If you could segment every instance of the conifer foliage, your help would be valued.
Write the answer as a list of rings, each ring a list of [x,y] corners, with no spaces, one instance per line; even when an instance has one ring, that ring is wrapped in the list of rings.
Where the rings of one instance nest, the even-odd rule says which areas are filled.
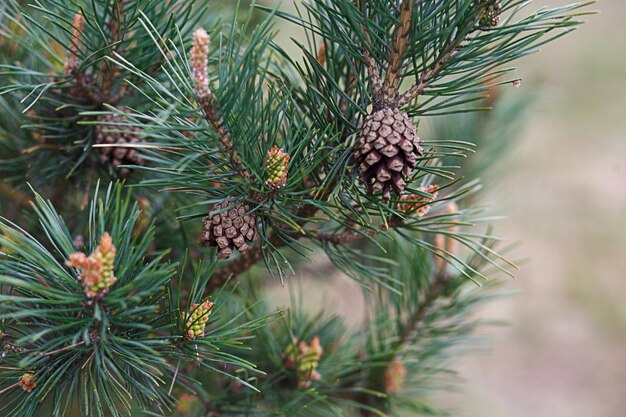
[[[343,416],[440,415],[423,394],[455,381],[444,365],[470,343],[477,323],[469,314],[492,295],[498,274],[510,274],[515,265],[505,258],[492,224],[477,205],[479,168],[460,163],[475,150],[468,131],[450,138],[422,132],[421,121],[481,110],[498,101],[485,99],[485,93],[519,84],[509,64],[577,27],[590,2],[535,10],[533,0],[302,0],[295,15],[254,3],[248,7],[216,1],[140,0],[8,0],[0,4],[0,416]],[[276,306],[265,289],[305,278],[302,272],[309,259],[357,281],[363,289],[364,311],[354,311],[362,326],[351,327],[343,317],[304,308],[303,295],[292,294],[290,307]],[[277,28],[291,24],[301,35],[288,44]],[[356,295],[341,294],[349,304]]]

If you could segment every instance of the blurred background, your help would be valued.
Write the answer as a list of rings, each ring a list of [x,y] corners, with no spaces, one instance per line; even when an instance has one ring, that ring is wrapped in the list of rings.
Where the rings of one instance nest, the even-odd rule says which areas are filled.
[[[491,304],[478,313],[481,318],[505,320],[509,325],[485,329],[492,342],[478,354],[462,358],[456,367],[464,381],[461,393],[437,395],[437,401],[455,415],[489,417],[624,417],[626,413],[626,23],[626,3],[622,0],[603,0],[594,7],[602,13],[584,18],[588,23],[574,33],[544,47],[543,51],[517,63],[517,75],[523,79],[520,89],[506,88],[509,95],[521,94],[534,98],[529,111],[520,113],[523,120],[510,120],[516,131],[501,141],[514,140],[512,147],[482,179],[486,184],[485,202],[491,204],[493,213],[506,214],[507,218],[497,230],[511,242],[520,241],[514,256],[527,258],[514,280],[505,283],[505,288],[516,294]],[[359,305],[363,302],[356,284],[343,277],[307,285],[306,276],[295,279],[306,286],[304,301],[314,303],[324,299],[324,308],[342,313],[360,323]],[[297,28],[280,23],[280,29],[286,45],[290,36],[299,37]],[[534,8],[567,4],[568,0],[542,0],[534,2]],[[271,291],[276,300],[287,300],[286,290],[275,287]],[[282,1],[282,9],[294,11],[294,0]]]

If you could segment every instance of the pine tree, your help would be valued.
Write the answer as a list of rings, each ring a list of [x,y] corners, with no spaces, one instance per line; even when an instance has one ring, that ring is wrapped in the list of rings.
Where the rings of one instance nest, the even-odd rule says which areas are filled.
[[[458,383],[447,367],[452,358],[468,348],[478,322],[470,313],[493,296],[500,274],[511,275],[515,268],[479,204],[479,174],[491,165],[465,156],[482,151],[466,138],[484,134],[481,128],[507,125],[511,120],[478,112],[501,102],[485,96],[520,83],[508,65],[576,28],[592,1],[534,11],[532,0],[304,0],[296,15],[252,3],[249,9],[217,2],[164,0],[40,0],[30,3],[8,0],[0,6],[0,414],[4,416],[336,416],[441,415],[428,401],[427,392]],[[275,310],[263,289],[291,281],[316,251],[324,252],[334,268],[361,284],[367,306],[358,329],[326,311],[308,312],[297,295],[288,308]],[[276,28],[278,22],[299,27],[306,37],[293,40],[302,54],[289,54]],[[496,161],[514,137],[498,137],[487,158]],[[421,124],[434,120],[436,128],[423,134]]]

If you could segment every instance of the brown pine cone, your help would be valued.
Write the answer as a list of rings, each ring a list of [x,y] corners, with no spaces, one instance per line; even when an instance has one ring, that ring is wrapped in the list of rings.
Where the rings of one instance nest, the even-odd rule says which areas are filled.
[[[133,144],[145,142],[136,134],[142,131],[139,127],[123,125],[123,116],[116,114],[107,114],[96,117],[98,123],[95,128],[95,144]],[[143,166],[144,162],[137,149],[129,147],[107,147],[96,148],[100,155],[100,161],[104,164],[109,164],[116,169],[121,177],[126,177],[130,172],[130,168],[117,168],[121,165],[136,165]]]
[[[358,167],[362,182],[366,184],[368,194],[382,192],[384,201],[389,201],[392,187],[396,194],[401,195],[406,187],[406,182],[410,177],[419,157],[423,155],[423,149],[419,146],[420,140],[416,134],[416,129],[406,113],[401,111],[397,108],[384,108],[366,116],[359,135],[359,145],[356,154],[359,163]]]
[[[250,207],[244,203],[236,203],[232,201],[224,201],[215,205],[209,215],[203,218],[203,230],[200,236],[200,242],[207,246],[218,246],[217,258],[222,259],[228,259],[235,249],[244,254],[249,249],[249,245],[257,239],[257,233],[254,215],[250,213]]]

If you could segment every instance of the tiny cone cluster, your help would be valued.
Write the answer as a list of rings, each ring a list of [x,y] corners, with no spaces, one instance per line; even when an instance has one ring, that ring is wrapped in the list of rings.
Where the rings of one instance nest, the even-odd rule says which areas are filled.
[[[400,360],[396,356],[392,361],[386,369],[385,374],[385,392],[391,394],[397,394],[403,389],[405,381],[406,375],[406,368]]]
[[[85,293],[90,297],[96,297],[106,294],[108,290],[117,280],[113,271],[116,253],[116,249],[108,232],[104,233],[98,246],[91,255],[87,256],[84,252],[77,252],[70,255],[69,259],[66,263],[67,266],[79,269],[81,272],[78,278],[84,286]]]
[[[398,210],[408,214],[415,214],[420,217],[422,217],[430,211],[430,204],[437,198],[439,187],[436,185],[432,185],[428,186],[420,185],[418,191],[431,195],[433,197],[428,197],[418,194],[407,194],[402,196],[398,205]]]
[[[225,201],[215,205],[212,210],[209,216],[203,217],[203,230],[200,236],[200,242],[207,246],[216,246],[218,249],[217,258],[222,259],[226,259],[230,257],[235,249],[242,253],[246,252],[251,244],[257,239],[256,222],[248,204],[242,203],[236,203],[232,201]]]
[[[481,15],[479,21],[479,25],[480,29],[487,29],[495,27],[499,24],[500,20],[501,7],[498,1],[492,1],[484,10]]]
[[[420,145],[420,140],[416,133],[416,129],[406,113],[396,108],[383,108],[367,116],[359,132],[359,142],[356,156],[358,160],[358,168],[362,182],[366,184],[368,194],[382,193],[383,201],[389,201],[392,189],[397,195],[402,195],[419,157],[423,155],[423,150]]]
[[[26,373],[21,376],[19,381],[18,384],[23,390],[29,393],[33,391],[34,388],[36,388],[36,378],[34,374],[30,373]]]
[[[207,299],[202,304],[193,304],[189,313],[184,315],[186,328],[186,338],[193,340],[199,337],[204,337],[206,325],[208,321],[214,306],[214,303]]]
[[[295,370],[298,377],[298,388],[306,388],[310,387],[312,381],[317,381],[321,379],[321,376],[317,370],[321,358],[323,354],[323,349],[320,342],[319,337],[315,336],[309,344],[303,341],[299,341],[295,337],[283,355],[283,360],[286,368]]]
[[[267,178],[266,184],[275,189],[283,187],[286,183],[288,175],[288,170],[287,170],[290,157],[286,152],[276,146],[274,146],[267,154],[264,165]]]
[[[123,125],[123,117],[119,114],[99,115],[96,120],[97,124],[95,128],[95,143],[101,145],[129,145],[138,144],[144,142],[138,135],[141,131],[139,127]],[[129,146],[117,147],[113,146],[97,147],[100,157],[100,161],[104,164],[109,164],[116,169],[121,177],[126,177],[130,172],[130,168],[118,168],[122,165],[134,165],[143,166],[145,161],[141,158],[138,150]]]

